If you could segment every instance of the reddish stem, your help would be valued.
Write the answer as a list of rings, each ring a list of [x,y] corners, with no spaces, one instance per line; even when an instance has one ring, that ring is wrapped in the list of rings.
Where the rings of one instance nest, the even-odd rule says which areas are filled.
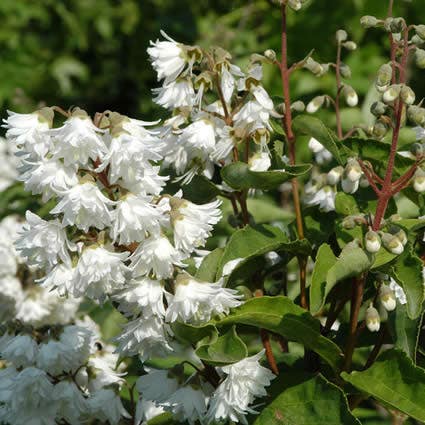
[[[340,71],[341,61],[341,44],[342,43],[338,42],[337,50],[336,65],[336,81],[337,91],[335,99],[335,109],[337,129],[337,134],[339,139],[343,139],[343,134],[342,129],[340,111],[340,96],[342,87],[341,84],[341,75]]]

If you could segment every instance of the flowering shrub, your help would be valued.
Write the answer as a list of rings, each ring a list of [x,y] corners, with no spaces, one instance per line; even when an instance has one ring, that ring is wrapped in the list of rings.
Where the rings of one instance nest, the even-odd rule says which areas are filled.
[[[387,18],[363,17],[362,26],[388,32],[391,59],[378,69],[369,108],[374,120],[373,126],[359,122],[345,131],[342,116],[342,103],[355,108],[359,101],[355,89],[347,83],[352,73],[341,57],[357,47],[343,29],[336,32],[336,62],[322,64],[311,55],[288,66],[286,15],[303,8],[302,0],[276,1],[282,15],[282,51],[253,54],[245,70],[233,63],[231,54],[219,47],[205,48],[180,44],[165,33],[147,49],[160,86],[154,89],[154,101],[171,113],[164,121],[145,122],[109,110],[91,115],[79,108],[46,107],[29,114],[9,112],[5,124],[8,149],[16,154],[16,169],[11,160],[4,187],[18,174],[26,190],[37,196],[38,207],[27,211],[24,219],[11,214],[1,222],[1,259],[0,420],[9,424],[102,423],[245,423],[266,424],[313,423],[360,424],[362,408],[382,404],[397,424],[411,418],[425,422],[422,395],[425,385],[424,360],[421,336],[424,292],[425,167],[425,111],[407,82],[412,57],[420,68],[424,68],[425,25],[408,25],[403,18],[392,17],[392,1]],[[290,82],[302,68],[318,77],[334,71],[336,92],[317,96],[306,105],[291,99]],[[121,319],[121,329],[110,341],[102,342],[101,330],[86,313],[94,306]],[[284,97],[270,95],[262,83],[263,67],[279,68]],[[314,115],[327,106],[335,111],[335,130]],[[311,151],[311,163],[298,163],[297,156],[302,144]],[[280,195],[284,213],[269,200]]]

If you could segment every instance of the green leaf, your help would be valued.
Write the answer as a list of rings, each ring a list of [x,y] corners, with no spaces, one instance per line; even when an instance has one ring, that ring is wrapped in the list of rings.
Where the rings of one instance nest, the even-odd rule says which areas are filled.
[[[343,159],[338,144],[340,143],[333,131],[326,127],[324,123],[319,119],[315,117],[307,115],[298,115],[293,121],[293,128],[296,134],[306,134],[318,140],[335,158],[340,164],[343,164]]]
[[[187,184],[182,185],[178,183],[174,182],[169,182],[166,187],[164,191],[166,193],[174,193],[181,189],[183,192],[183,198],[195,203],[200,204],[206,203],[211,201],[215,199],[221,192],[219,188],[209,179],[204,176],[195,175],[191,181]]]
[[[346,216],[358,214],[360,211],[358,207],[357,203],[354,197],[350,195],[343,192],[337,192],[335,200],[335,211],[339,214]]]
[[[416,319],[410,319],[407,314],[406,305],[398,304],[394,312],[390,314],[388,320],[390,332],[393,338],[396,347],[401,349],[411,358],[413,362],[416,362],[416,353],[422,321],[422,315]]]
[[[239,190],[243,190],[253,188],[264,190],[270,190],[278,187],[283,183],[293,178],[307,173],[311,168],[311,164],[303,164],[291,166],[286,164],[283,170],[261,171],[251,171],[248,164],[241,162],[235,162],[222,168],[221,175],[224,181],[233,188]]]
[[[211,252],[203,259],[201,264],[195,275],[197,279],[207,282],[215,282],[217,273],[218,265],[223,254],[224,250],[223,248],[216,248]]]
[[[248,226],[235,232],[229,240],[225,248],[224,253],[219,263],[217,277],[221,277],[224,265],[230,261],[240,258],[242,259],[235,270],[248,261],[271,251],[288,251],[294,255],[301,254],[308,254],[311,248],[307,240],[303,240],[289,241],[287,235],[277,227],[269,225],[256,225],[254,226]]]
[[[226,333],[218,337],[216,341],[208,345],[201,345],[196,351],[196,353],[200,359],[217,366],[234,363],[239,361],[248,356],[248,351],[245,344],[236,333],[235,326],[232,326]]]
[[[413,418],[423,422],[425,421],[425,370],[419,367],[415,367],[413,363],[404,352],[396,349],[392,349],[383,353],[370,368],[362,372],[342,373],[342,378],[360,390],[368,394],[383,403],[404,413]]]
[[[218,332],[215,326],[211,324],[207,324],[202,326],[195,326],[187,324],[180,322],[175,322],[172,326],[173,332],[176,338],[186,343],[194,345],[203,339],[203,343],[208,344],[216,341],[218,336]]]
[[[247,300],[243,305],[235,309],[226,317],[215,322],[217,326],[233,324],[243,324],[265,329],[283,336],[290,341],[295,341],[303,344],[306,348],[314,351],[336,370],[341,360],[342,354],[338,346],[320,334],[320,322],[314,318],[305,310],[292,302],[289,298],[282,296],[270,297],[266,296]]]
[[[383,247],[375,254],[375,260],[371,268],[371,269],[375,269],[379,268],[388,263],[394,260],[397,256],[396,254],[393,254],[388,251]]]
[[[418,318],[422,311],[422,306],[424,299],[424,287],[422,273],[423,264],[420,258],[406,245],[404,252],[399,256],[390,269],[389,273],[399,285],[401,285],[406,295],[407,303],[407,310],[408,316],[412,319]]]
[[[337,260],[331,248],[328,244],[324,244],[319,247],[316,258],[311,280],[310,293],[310,310],[312,314],[318,313],[322,308],[325,302],[326,297],[330,290],[326,280],[328,270],[335,264]]]
[[[403,219],[396,222],[394,224],[401,227],[405,230],[407,231],[411,231],[415,232],[425,227],[425,219],[421,218],[423,219]]]
[[[357,276],[366,271],[369,270],[373,262],[373,256],[372,256],[361,248],[357,247],[352,247],[347,245],[342,251],[336,262],[328,271],[326,279],[327,283],[327,288],[328,292],[337,282],[347,278]]]
[[[174,421],[172,413],[168,412],[165,412],[151,419],[147,422],[147,425],[172,425],[178,423]]]
[[[348,425],[358,425],[361,423],[350,413],[346,397],[342,391],[335,385],[327,381],[322,375],[306,378],[299,383],[300,379],[295,379],[289,374],[285,374],[285,379],[282,380],[282,387],[283,391],[266,407],[261,412],[253,425]]]

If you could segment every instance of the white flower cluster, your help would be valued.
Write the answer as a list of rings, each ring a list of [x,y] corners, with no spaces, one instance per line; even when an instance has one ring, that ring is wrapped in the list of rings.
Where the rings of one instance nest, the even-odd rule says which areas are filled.
[[[247,73],[230,62],[231,58],[229,53],[221,49],[210,51],[202,51],[198,46],[188,46],[178,43],[163,33],[166,40],[153,42],[148,52],[159,80],[163,80],[163,86],[154,90],[156,103],[175,112],[164,124],[161,131],[161,137],[166,146],[163,167],[172,167],[183,183],[189,183],[196,173],[212,178],[215,166],[221,167],[231,162],[233,149],[243,142],[253,140],[255,148],[248,161],[254,171],[265,171],[271,166],[268,145],[271,127],[269,121],[271,116],[279,116],[274,110],[272,100],[261,84],[262,76],[262,65],[253,61]]]
[[[0,192],[3,191],[13,184],[16,180],[18,175],[17,169],[18,159],[14,154],[14,149],[4,138],[0,138]]]

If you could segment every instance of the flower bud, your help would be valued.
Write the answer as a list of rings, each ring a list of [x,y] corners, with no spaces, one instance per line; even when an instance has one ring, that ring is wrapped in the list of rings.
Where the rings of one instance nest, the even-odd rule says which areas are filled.
[[[299,0],[289,0],[288,3],[289,7],[294,10],[296,11],[300,10],[302,6],[302,2]]]
[[[264,53],[264,56],[269,60],[273,62],[275,61],[277,56],[275,51],[271,49],[267,49]]]
[[[414,143],[410,149],[411,153],[417,157],[423,156],[425,153],[425,145],[421,143]]]
[[[410,41],[411,41],[412,44],[418,46],[423,44],[424,43],[424,39],[423,41],[419,36],[415,34],[415,35],[412,36]]]
[[[415,61],[416,65],[421,69],[425,69],[425,50],[418,48],[417,48],[414,53]]]
[[[370,111],[374,116],[379,117],[385,114],[387,110],[387,104],[386,106],[383,102],[377,101],[371,105]]]
[[[382,284],[380,288],[379,295],[380,300],[382,304],[387,311],[393,311],[396,307],[396,300],[394,292],[386,285]]]
[[[377,138],[378,139],[382,139],[387,133],[389,129],[387,125],[381,121],[377,121],[374,125],[372,131],[373,136]]]
[[[421,193],[425,192],[425,173],[423,170],[419,169],[415,172],[415,175],[413,181],[413,187],[416,192]]]
[[[317,96],[311,100],[307,105],[306,110],[309,113],[313,113],[317,112],[318,109],[321,108],[324,103],[325,99],[325,96]]]
[[[359,164],[357,160],[353,159],[350,159],[352,160],[349,160],[345,169],[345,177],[352,182],[356,182],[359,181],[363,173]]]
[[[381,247],[381,241],[379,236],[376,232],[372,231],[368,231],[365,236],[365,246],[366,250],[370,253],[375,253],[379,251]]]
[[[342,77],[348,79],[352,78],[351,77],[351,70],[349,66],[342,62],[340,64],[340,72]]]
[[[308,57],[306,61],[303,66],[303,67],[307,69],[315,75],[321,75],[324,71],[323,66],[316,61],[310,57]]]
[[[366,188],[370,186],[370,184],[367,178],[363,175],[360,180],[359,183],[359,184],[361,188]]]
[[[343,228],[348,230],[353,229],[356,227],[356,223],[353,217],[352,216],[348,216],[343,219],[342,224]]]
[[[417,35],[423,40],[425,40],[425,25],[415,25],[414,28]]]
[[[415,105],[411,105],[407,110],[407,118],[415,124],[421,126],[425,124],[425,109]]]
[[[384,20],[384,27],[388,32],[395,33],[399,33],[404,30],[405,23],[403,18],[394,18],[390,17]]]
[[[342,188],[345,193],[353,194],[354,193],[358,190],[359,184],[359,180],[354,182],[346,178],[344,178],[343,180],[342,178],[341,184]]]
[[[375,307],[374,309],[372,302],[368,308],[367,308],[365,316],[365,319],[367,327],[371,332],[378,332],[380,328],[380,317],[378,312]]]
[[[354,89],[350,86],[346,85],[344,85],[343,90],[343,94],[347,103],[350,107],[352,107],[356,106],[358,102],[358,98],[357,94]]]
[[[351,41],[347,41],[342,44],[343,47],[350,51],[353,51],[357,49],[357,44],[355,42]]]
[[[382,242],[385,248],[390,252],[396,255],[400,255],[404,250],[404,247],[398,237],[388,233],[383,233],[382,236]]]
[[[400,94],[401,88],[401,86],[397,84],[396,84],[389,86],[389,88],[383,93],[383,97],[382,98],[385,103],[390,103],[397,99]]]
[[[305,106],[304,102],[298,100],[298,101],[293,102],[291,105],[291,110],[294,111],[299,112],[303,112],[305,110]]]
[[[360,20],[361,25],[365,28],[372,28],[377,26],[379,22],[377,18],[373,16],[367,15],[365,16],[363,16]]]
[[[383,64],[378,71],[378,72],[375,84],[378,91],[382,93],[383,92],[387,89],[389,84],[391,83],[392,75],[392,69],[391,65],[387,64]]]
[[[327,175],[327,183],[330,185],[334,185],[338,184],[340,180],[344,170],[342,166],[337,166],[329,171]]]
[[[345,41],[346,41],[348,36],[346,31],[342,29],[340,29],[336,31],[336,39],[337,43],[341,43]]]
[[[400,96],[401,100],[406,104],[408,105],[412,105],[414,103],[415,99],[415,94],[411,88],[409,86],[403,85],[401,89]]]

